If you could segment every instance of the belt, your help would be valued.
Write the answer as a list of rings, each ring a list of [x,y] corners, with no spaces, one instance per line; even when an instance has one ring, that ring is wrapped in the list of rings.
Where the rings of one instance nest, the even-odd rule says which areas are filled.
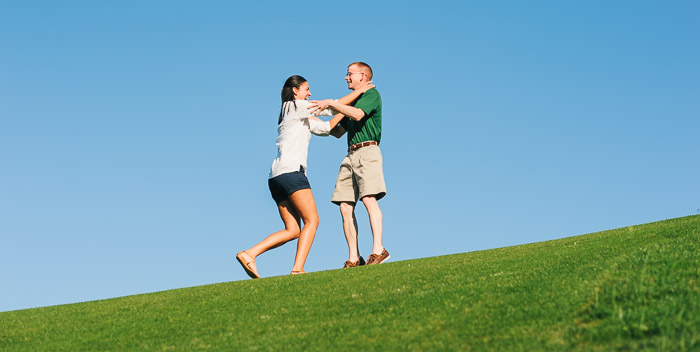
[[[352,145],[349,147],[348,148],[348,152],[350,152],[363,147],[374,145],[378,145],[378,142],[376,141],[368,141],[364,142]]]

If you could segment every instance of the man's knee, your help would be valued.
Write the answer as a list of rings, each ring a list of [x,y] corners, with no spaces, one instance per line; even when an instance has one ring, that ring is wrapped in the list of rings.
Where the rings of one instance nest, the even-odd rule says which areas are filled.
[[[366,196],[361,199],[366,208],[371,208],[369,207],[376,208],[374,207],[378,208],[378,201],[376,197],[374,196]]]
[[[354,210],[354,204],[346,202],[341,202],[339,205],[340,210],[341,214],[344,218],[350,216],[348,217],[352,217]]]
[[[375,197],[371,196],[367,196],[362,198],[362,201],[370,216],[374,218],[381,219],[382,215],[382,213],[377,200]]]

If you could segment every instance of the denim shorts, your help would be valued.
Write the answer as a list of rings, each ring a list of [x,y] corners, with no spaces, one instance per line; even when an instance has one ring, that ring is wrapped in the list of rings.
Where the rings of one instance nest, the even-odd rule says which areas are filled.
[[[268,185],[273,198],[278,205],[283,201],[288,199],[291,194],[299,190],[311,188],[308,179],[303,171],[297,171],[295,172],[287,173],[268,179]]]

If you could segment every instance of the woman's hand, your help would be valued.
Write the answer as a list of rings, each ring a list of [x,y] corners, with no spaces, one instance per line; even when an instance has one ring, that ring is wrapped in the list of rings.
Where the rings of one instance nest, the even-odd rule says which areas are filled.
[[[374,88],[375,86],[376,85],[372,84],[372,81],[368,81],[363,84],[363,85],[356,89],[358,91],[361,93],[364,93],[370,89]]]

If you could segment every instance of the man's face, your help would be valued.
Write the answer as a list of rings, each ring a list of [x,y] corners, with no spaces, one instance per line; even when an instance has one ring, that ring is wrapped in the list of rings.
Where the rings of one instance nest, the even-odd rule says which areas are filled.
[[[362,69],[356,65],[350,65],[348,69],[345,79],[348,84],[348,88],[352,90],[357,89],[360,85],[366,81],[367,77]]]

